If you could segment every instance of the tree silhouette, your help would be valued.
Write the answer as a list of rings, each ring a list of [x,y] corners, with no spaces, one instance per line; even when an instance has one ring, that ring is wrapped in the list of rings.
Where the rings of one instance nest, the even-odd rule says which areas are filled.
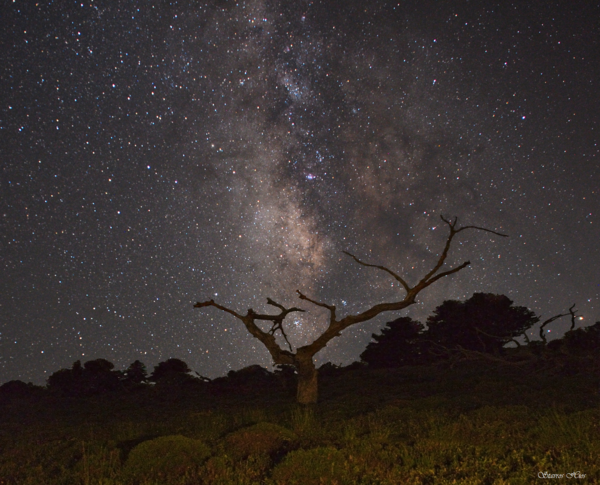
[[[121,373],[113,370],[115,365],[105,359],[100,358],[95,360],[89,361],[84,364],[83,377],[84,392],[87,394],[96,394],[115,390],[118,388],[121,375]]]
[[[115,390],[118,388],[120,380],[120,372],[113,371],[115,365],[104,359],[97,359],[87,362],[82,366],[79,360],[74,362],[71,369],[61,369],[50,376],[47,382],[49,389],[71,396],[78,396],[96,394]]]
[[[560,348],[572,355],[581,357],[584,356],[598,355],[598,351],[600,348],[600,322],[596,322],[595,324],[587,327],[584,327],[567,331],[562,339],[554,342],[560,343]]]
[[[298,372],[297,401],[302,404],[316,403],[318,396],[318,373],[313,360],[314,355],[325,347],[329,341],[338,336],[347,328],[369,320],[384,312],[403,310],[414,303],[419,293],[440,279],[460,271],[470,264],[469,260],[449,270],[439,272],[446,261],[453,239],[459,233],[468,229],[480,230],[503,237],[507,236],[491,230],[475,226],[457,227],[457,218],[452,221],[441,217],[450,230],[442,252],[433,268],[418,281],[414,286],[410,286],[403,277],[383,266],[365,263],[352,254],[344,252],[357,263],[363,266],[376,268],[388,273],[401,285],[405,292],[404,298],[393,302],[377,304],[360,313],[347,315],[338,320],[336,306],[314,300],[297,290],[299,298],[320,307],[327,309],[330,315],[327,329],[312,343],[298,348],[294,352],[283,327],[283,322],[287,315],[294,312],[304,312],[305,310],[295,307],[288,309],[268,297],[268,304],[280,310],[279,315],[260,314],[251,309],[244,315],[211,300],[195,303],[194,308],[213,307],[230,314],[241,321],[251,335],[260,340],[270,353],[275,364],[284,364],[294,366]],[[278,330],[283,336],[290,350],[282,349],[276,341],[275,334]],[[271,328],[266,331],[257,326],[257,321],[271,322]]]
[[[513,301],[506,296],[487,293],[475,293],[471,298],[463,302],[452,300],[445,301],[434,310],[433,315],[426,320],[428,329],[424,337],[435,345],[450,349],[462,349],[495,354],[500,354],[504,345],[538,322],[539,318],[530,310],[521,306],[513,306]]]
[[[424,328],[420,322],[415,321],[408,317],[401,317],[393,321],[388,322],[381,332],[381,334],[373,334],[372,337],[375,341],[370,343],[360,357],[362,361],[376,368],[390,368],[419,363],[422,359],[421,342],[419,338]]]
[[[47,385],[48,389],[65,395],[78,396],[83,393],[83,368],[81,364],[81,361],[77,360],[73,364],[71,369],[61,369],[53,373],[47,380]]]
[[[136,360],[127,368],[124,374],[126,382],[134,384],[140,384],[148,380],[146,367],[140,360]]]
[[[166,361],[161,362],[155,367],[150,379],[151,381],[156,382],[167,380],[179,379],[183,376],[188,377],[188,375],[191,370],[185,362],[176,358],[171,358]]]
[[[114,368],[114,364],[109,361],[105,359],[100,358],[95,360],[85,362],[84,366],[84,370],[91,374],[101,374],[111,372]]]
[[[12,380],[0,385],[0,404],[7,402],[13,399],[26,398],[31,398],[37,396],[41,396],[43,393],[43,388],[35,385],[30,382],[26,383],[20,380]]]

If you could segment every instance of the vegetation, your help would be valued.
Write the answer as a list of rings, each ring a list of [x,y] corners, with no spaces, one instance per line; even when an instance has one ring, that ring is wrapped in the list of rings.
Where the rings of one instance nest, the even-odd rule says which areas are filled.
[[[540,320],[530,309],[519,306],[513,306],[513,302],[506,296],[487,293],[475,293],[471,298],[463,302],[452,300],[445,301],[435,309],[433,315],[427,319],[427,338],[434,343],[452,349],[460,347],[470,350],[498,354],[502,353],[504,345],[521,335]]]
[[[372,319],[382,313],[402,310],[414,304],[419,293],[441,279],[456,273],[471,264],[467,261],[450,269],[443,270],[453,240],[460,232],[471,229],[487,232],[502,237],[509,237],[491,230],[472,225],[459,227],[457,218],[451,221],[441,216],[442,221],[448,226],[449,232],[443,249],[432,269],[411,286],[404,277],[386,267],[367,263],[360,260],[355,256],[345,251],[343,252],[362,266],[375,268],[384,271],[394,278],[403,289],[404,295],[396,301],[376,304],[366,310],[356,314],[349,314],[340,319],[335,306],[314,300],[297,290],[299,299],[325,309],[329,312],[329,320],[326,330],[310,344],[299,347],[294,351],[287,337],[283,324],[289,313],[306,311],[297,307],[287,308],[269,298],[266,303],[280,310],[280,314],[259,314],[250,308],[244,316],[235,310],[219,304],[212,300],[195,303],[194,308],[213,307],[240,320],[250,334],[259,340],[269,352],[275,365],[285,365],[294,367],[297,371],[297,401],[301,404],[315,404],[318,398],[318,373],[314,363],[314,356],[326,346],[328,342],[340,335],[345,329]],[[278,331],[282,335],[289,349],[282,348],[277,341],[275,336]],[[260,328],[257,322],[271,322],[272,326],[267,331]]]
[[[421,363],[427,356],[423,354],[425,352],[423,334],[424,328],[421,323],[408,317],[401,317],[393,321],[387,323],[380,335],[376,334],[371,335],[374,341],[370,343],[360,357],[362,361],[368,363],[371,367],[378,368],[388,368]]]
[[[0,387],[0,484],[95,484],[99,485],[202,484],[472,484],[531,483],[544,473],[565,475],[557,482],[600,483],[600,402],[597,346],[590,345],[600,336],[600,322],[590,328],[570,330],[563,339],[541,346],[536,344],[503,350],[502,358],[485,359],[478,353],[435,355],[431,361],[401,362],[383,368],[357,363],[342,369],[329,364],[321,368],[321,399],[317,405],[301,406],[294,401],[294,383],[298,376],[285,367],[272,373],[256,365],[212,381],[192,376],[186,364],[173,358],[156,366],[148,383],[145,368],[139,360],[122,373],[102,359],[73,365],[50,376],[47,389],[14,380]],[[406,327],[421,330],[406,318],[388,325],[390,329]],[[404,329],[398,333],[407,341],[413,338]],[[536,358],[521,358],[527,351]]]
[[[128,455],[124,466],[123,475],[131,481],[140,481],[145,482],[157,481],[162,482],[197,475],[200,468],[210,455],[210,448],[200,440],[190,438],[179,435],[168,435],[144,441],[134,447]]]
[[[513,306],[513,302],[505,296],[486,293],[475,293],[471,298],[463,302],[452,300],[444,301],[427,320],[427,329],[419,322],[407,317],[402,317],[386,324],[380,335],[373,333],[373,339],[361,356],[361,360],[373,367],[397,367],[409,364],[431,363],[437,360],[443,361],[452,356],[494,355],[498,356],[506,354],[505,345],[510,342],[520,345],[516,338],[521,336],[539,321],[538,317],[525,307]],[[586,341],[588,347],[593,347],[593,334],[578,337],[578,342]],[[570,337],[569,343],[576,337]],[[544,346],[544,341],[538,342]]]

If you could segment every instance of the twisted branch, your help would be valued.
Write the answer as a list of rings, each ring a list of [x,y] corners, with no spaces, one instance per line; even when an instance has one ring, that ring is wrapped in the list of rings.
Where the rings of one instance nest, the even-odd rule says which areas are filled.
[[[571,326],[569,330],[571,331],[574,330],[575,326],[576,312],[578,311],[574,310],[576,304],[574,304],[569,308],[569,312],[571,316]]]
[[[330,325],[334,322],[336,321],[336,307],[333,305],[328,305],[328,304],[316,301],[306,296],[298,290],[295,291],[299,294],[299,299],[305,300],[310,302],[317,306],[319,306],[328,309],[330,313]]]
[[[365,263],[352,254],[346,251],[341,251],[345,254],[349,256],[355,260],[359,264],[368,267],[372,267],[377,268],[384,271],[388,273],[398,281],[404,288],[408,292],[410,289],[408,285],[405,280],[395,273],[389,269],[383,266]]]
[[[348,315],[340,320],[336,319],[334,306],[313,300],[298,291],[299,298],[305,300],[329,310],[331,315],[329,325],[325,332],[310,345],[302,347],[302,351],[318,352],[333,338],[340,335],[343,330],[351,326],[371,319],[384,312],[401,310],[413,304],[418,293],[440,279],[457,272],[469,265],[469,261],[449,270],[436,274],[443,265],[447,257],[454,236],[465,229],[474,229],[492,233],[502,237],[508,236],[488,229],[471,225],[456,229],[458,219],[454,218],[452,222],[441,216],[442,220],[447,224],[450,230],[443,251],[435,265],[415,286],[411,287],[404,279],[388,268],[383,266],[366,263],[360,260],[355,256],[345,250],[344,253],[353,258],[357,263],[369,267],[373,267],[385,271],[397,280],[406,290],[406,294],[403,300],[390,303],[384,303],[378,304],[359,314],[353,315]]]
[[[277,317],[279,317],[276,321],[275,319],[272,328],[268,331],[273,336],[278,329],[280,331],[288,346],[291,352],[293,352],[292,346],[288,339],[283,327],[283,320],[287,314],[293,311],[298,311],[303,312],[305,311],[294,307],[290,309],[286,309],[281,305],[269,298],[267,298],[267,303],[271,305],[281,309],[282,313]]]
[[[268,298],[266,303],[282,310],[278,315],[261,314],[257,313],[252,309],[248,309],[246,315],[242,315],[233,310],[218,304],[211,300],[203,302],[197,302],[193,308],[201,308],[211,306],[230,314],[241,320],[251,334],[263,343],[272,356],[275,363],[288,364],[294,365],[294,356],[292,347],[283,328],[283,321],[289,313],[296,312],[304,312],[305,310],[295,307],[287,309],[282,305]],[[276,342],[274,334],[279,329],[290,349],[290,352],[280,348]],[[269,321],[273,322],[271,329],[267,332],[260,329],[255,322],[256,320]]]
[[[574,304],[569,308],[569,312],[556,315],[544,321],[541,325],[539,329],[539,335],[545,345],[547,342],[544,332],[544,328],[549,324],[554,321],[567,315],[571,315],[571,319],[572,323],[570,330],[574,329],[575,321],[576,311],[573,310],[576,304]]]
[[[509,236],[489,229],[472,225],[466,226],[456,229],[458,219],[456,216],[452,222],[451,222],[442,215],[439,217],[448,225],[450,232],[441,255],[433,269],[423,277],[417,286],[424,284],[425,287],[430,285],[439,279],[459,271],[470,264],[470,261],[467,261],[455,268],[445,272],[443,272],[434,277],[437,272],[443,265],[447,257],[452,241],[456,234],[457,234],[464,230],[471,229],[479,230],[497,235],[501,237],[507,237]]]

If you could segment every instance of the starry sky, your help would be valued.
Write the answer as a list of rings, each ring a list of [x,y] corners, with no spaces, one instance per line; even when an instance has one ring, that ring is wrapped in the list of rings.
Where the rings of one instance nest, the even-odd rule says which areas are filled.
[[[600,319],[600,158],[599,154],[600,4],[586,0],[498,2],[482,1],[381,1],[186,0],[14,1],[1,3],[0,62],[0,382],[17,379],[43,384],[50,374],[79,360],[108,359],[120,370],[138,358],[149,367],[175,356],[199,373],[212,378],[251,364],[270,365],[269,353],[234,318],[215,309],[193,309],[193,303],[211,298],[238,311],[270,311],[265,298],[311,310],[286,319],[289,338],[295,346],[311,342],[323,329],[327,319],[319,309],[296,298],[296,288],[315,299],[338,306],[340,316],[403,297],[402,288],[384,272],[360,266],[342,253],[343,249],[370,263],[384,265],[415,284],[434,264],[448,234],[440,214],[508,234],[508,239],[477,231],[461,232],[452,248],[448,267],[470,260],[472,265],[425,290],[409,312],[387,315],[348,330],[317,355],[317,361],[344,364],[357,360],[374,333],[386,322],[405,314],[422,320],[445,299],[468,299],[475,291],[502,294],[548,318],[576,303],[584,326]],[[571,322],[566,318],[551,324],[549,338],[562,335]]]

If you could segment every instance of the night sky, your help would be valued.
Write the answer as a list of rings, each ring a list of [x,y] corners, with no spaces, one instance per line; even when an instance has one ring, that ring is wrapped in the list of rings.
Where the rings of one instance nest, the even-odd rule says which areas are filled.
[[[600,123],[600,4],[586,0],[501,2],[383,1],[134,1],[39,2],[14,0],[0,6],[0,223],[0,382],[17,379],[43,384],[50,374],[79,360],[108,359],[120,370],[138,358],[151,367],[174,356],[210,378],[252,364],[270,365],[269,353],[234,318],[215,309],[193,309],[194,302],[212,299],[238,311],[270,311],[265,298],[311,310],[286,321],[292,345],[310,342],[325,327],[326,315],[296,298],[296,289],[317,300],[338,305],[340,316],[403,297],[402,288],[386,273],[358,265],[340,251],[347,250],[367,262],[388,266],[413,284],[433,266],[448,234],[440,214],[511,235],[508,239],[477,231],[462,231],[452,248],[448,267],[470,260],[472,265],[425,290],[409,312],[387,315],[348,330],[316,356],[319,363],[347,364],[358,359],[373,333],[386,322],[406,314],[422,320],[445,299],[468,299],[475,291],[501,294],[547,318],[576,304],[584,326],[599,320],[600,306]],[[562,335],[571,322],[566,318],[551,324],[549,338]]]

